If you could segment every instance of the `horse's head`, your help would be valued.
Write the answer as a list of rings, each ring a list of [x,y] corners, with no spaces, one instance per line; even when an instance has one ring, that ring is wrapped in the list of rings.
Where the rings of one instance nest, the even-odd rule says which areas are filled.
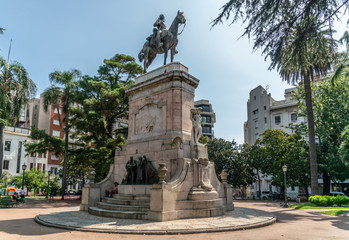
[[[177,13],[177,18],[179,21],[179,23],[183,24],[187,21],[186,20],[184,16],[184,12],[180,12],[179,9]]]

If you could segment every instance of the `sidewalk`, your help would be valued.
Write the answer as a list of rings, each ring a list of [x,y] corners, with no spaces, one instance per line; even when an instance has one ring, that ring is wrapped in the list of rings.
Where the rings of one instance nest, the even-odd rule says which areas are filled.
[[[40,214],[44,215],[53,211],[70,211],[79,206],[79,200],[66,200],[62,202],[58,197],[54,203],[48,203],[48,200],[43,198],[35,199],[28,198],[25,204],[21,204],[16,208],[0,208],[0,240],[16,239],[27,240],[80,240],[104,240],[117,239],[128,240],[132,239],[153,240],[180,240],[184,239],[197,240],[208,240],[217,239],[221,240],[242,239],[254,240],[257,239],[263,240],[286,239],[310,239],[323,240],[334,239],[345,240],[349,239],[349,217],[337,217],[317,214],[310,212],[288,208],[280,208],[278,202],[256,201],[238,201],[234,202],[237,208],[246,209],[257,209],[275,215],[278,219],[276,223],[268,226],[246,230],[217,232],[194,234],[163,235],[159,236],[155,235],[117,234],[77,231],[48,227],[38,224],[34,221],[34,217]]]

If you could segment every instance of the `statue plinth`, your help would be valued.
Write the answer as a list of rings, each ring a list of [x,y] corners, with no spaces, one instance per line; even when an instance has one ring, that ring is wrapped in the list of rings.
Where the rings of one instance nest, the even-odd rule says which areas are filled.
[[[102,180],[106,184],[115,181],[121,182],[123,178],[139,179],[130,175],[131,171],[126,172],[126,168],[131,169],[130,160],[132,156],[135,160],[141,156],[151,162],[159,173],[160,181],[150,185],[130,185],[126,187],[119,186],[119,194],[135,195],[135,199],[144,194],[149,197],[150,208],[145,219],[164,221],[185,218],[206,217],[222,215],[225,210],[231,210],[232,206],[231,193],[231,188],[226,184],[221,184],[216,175],[213,163],[209,161],[206,146],[198,143],[201,132],[198,124],[200,117],[200,110],[194,109],[194,99],[195,89],[200,81],[189,74],[187,67],[179,63],[171,63],[141,76],[136,79],[136,84],[126,90],[129,100],[128,138],[123,149],[116,154],[112,172],[109,176],[110,180]]]

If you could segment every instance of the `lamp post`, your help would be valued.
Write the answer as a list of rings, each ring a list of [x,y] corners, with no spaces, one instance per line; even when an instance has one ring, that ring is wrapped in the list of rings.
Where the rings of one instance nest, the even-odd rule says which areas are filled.
[[[284,191],[285,199],[283,207],[289,207],[287,199],[287,192],[286,177],[287,167],[285,163],[282,168],[282,169],[284,173],[284,185],[285,189]]]
[[[50,191],[49,193],[50,189],[49,187],[50,181],[50,179],[51,171],[48,171],[48,186],[47,193],[47,197],[48,199],[50,195]]]
[[[23,174],[22,185],[22,189],[24,189],[24,179],[25,171],[27,167],[28,166],[24,163],[22,166]]]

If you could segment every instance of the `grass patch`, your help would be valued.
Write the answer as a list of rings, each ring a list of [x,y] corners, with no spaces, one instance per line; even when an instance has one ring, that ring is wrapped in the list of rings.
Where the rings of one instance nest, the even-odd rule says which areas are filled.
[[[332,210],[334,211],[330,211],[318,212],[317,213],[329,215],[334,216],[339,216],[348,212],[349,212],[349,211],[337,210]]]
[[[315,204],[308,202],[304,203],[301,203],[292,205],[291,208],[298,209],[348,209],[349,211],[349,207],[348,205],[346,206],[339,207],[331,206],[333,207],[316,206]]]

